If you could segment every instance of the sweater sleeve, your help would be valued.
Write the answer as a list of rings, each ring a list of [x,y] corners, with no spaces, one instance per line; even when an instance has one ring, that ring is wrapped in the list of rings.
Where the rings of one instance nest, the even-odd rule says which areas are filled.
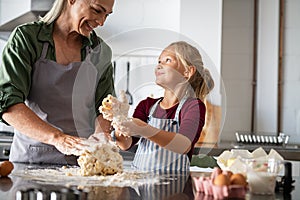
[[[136,118],[137,118],[147,123],[149,113],[151,108],[155,103],[155,102],[160,99],[155,99],[148,97],[148,98],[143,100],[139,103],[135,109],[134,114],[133,112],[133,117]],[[133,139],[131,147],[135,145],[138,142],[140,138],[138,137],[133,137]]]
[[[184,104],[181,110],[180,117],[180,125],[179,132],[189,138],[193,144],[194,143],[197,142],[200,136],[200,134],[205,123],[205,116],[206,110],[205,105],[201,100],[197,99],[192,99],[194,100],[190,100]]]
[[[35,55],[35,51],[30,43],[30,40],[26,32],[22,31],[21,28],[17,28],[11,35],[3,51],[2,56],[2,61],[0,69],[0,121],[6,123],[2,118],[2,114],[11,106],[18,103],[24,102],[29,92],[31,85],[31,78],[32,60]]]

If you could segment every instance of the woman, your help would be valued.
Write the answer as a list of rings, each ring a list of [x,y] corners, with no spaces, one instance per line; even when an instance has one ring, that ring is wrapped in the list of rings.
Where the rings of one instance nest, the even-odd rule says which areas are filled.
[[[189,171],[190,161],[193,153],[194,145],[198,140],[203,126],[205,122],[205,115],[206,109],[203,101],[208,93],[213,89],[214,83],[209,71],[203,65],[202,58],[199,52],[196,48],[185,42],[180,41],[171,44],[163,50],[158,60],[158,64],[155,69],[156,80],[156,84],[164,88],[164,96],[158,99],[154,99],[149,97],[138,104],[133,115],[133,120],[129,120],[124,122],[119,125],[115,124],[116,131],[112,138],[116,138],[116,143],[121,149],[126,150],[131,147],[139,141],[139,145],[134,158],[133,164],[133,168],[144,171],[169,172],[185,172]],[[110,111],[102,108],[101,112],[110,116]],[[141,136],[141,140],[133,136]]]
[[[110,123],[102,118],[97,109],[104,97],[114,92],[111,59],[111,49],[92,30],[103,25],[108,15],[112,13],[114,0],[56,0],[48,13],[38,21],[19,26],[13,31],[3,52],[0,74],[0,114],[2,121],[14,127],[15,133],[11,149],[10,160],[14,162],[69,164],[76,164],[76,157],[64,154],[74,154],[82,144],[83,139],[96,132],[109,132]]]

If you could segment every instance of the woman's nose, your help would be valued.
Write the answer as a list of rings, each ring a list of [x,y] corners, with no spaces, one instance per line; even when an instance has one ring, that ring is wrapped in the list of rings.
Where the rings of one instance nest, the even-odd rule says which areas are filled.
[[[104,25],[104,21],[102,20],[96,20],[97,25],[99,26],[103,26]]]
[[[105,14],[104,16],[101,16],[98,20],[97,18],[96,22],[99,26],[103,26],[106,19],[106,18]]]

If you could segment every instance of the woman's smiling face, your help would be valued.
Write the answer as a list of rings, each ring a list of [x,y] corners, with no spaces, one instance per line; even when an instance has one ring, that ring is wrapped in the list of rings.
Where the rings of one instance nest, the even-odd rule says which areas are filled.
[[[156,83],[161,86],[165,88],[173,88],[179,84],[180,83],[186,82],[187,79],[185,78],[184,74],[186,70],[182,63],[179,60],[176,56],[173,48],[171,47],[167,47],[169,48],[164,49],[160,56],[159,57],[158,64],[155,69]]]
[[[72,18],[73,23],[72,24],[73,29],[80,34],[85,36],[88,37],[93,29],[97,28],[99,26],[103,26],[105,21],[109,14],[111,14],[113,8],[114,0],[73,0],[73,3],[69,3],[71,4],[70,10]],[[69,1],[72,2],[72,0]]]

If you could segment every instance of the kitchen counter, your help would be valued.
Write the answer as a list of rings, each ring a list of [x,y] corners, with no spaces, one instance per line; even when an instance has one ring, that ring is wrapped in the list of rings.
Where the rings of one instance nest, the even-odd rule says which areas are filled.
[[[20,200],[40,200],[44,199],[59,200],[105,200],[118,199],[122,200],[157,199],[166,199],[164,198],[180,199],[184,196],[188,199],[192,199],[193,197],[192,185],[188,175],[178,174],[171,174],[153,175],[151,174],[145,178],[143,184],[130,183],[122,187],[110,186],[110,187],[95,183],[91,186],[91,177],[87,177],[86,181],[83,181],[84,177],[75,176],[75,179],[69,176],[57,179],[57,181],[53,180],[54,176],[50,175],[42,179],[37,175],[38,178],[32,177],[32,174],[23,171],[30,170],[37,171],[41,169],[61,169],[62,166],[51,165],[47,166],[39,165],[29,165],[14,163],[15,167],[14,171],[7,177],[0,177],[0,199],[7,200],[15,199]],[[131,161],[124,161],[124,171],[130,169]],[[20,174],[24,174],[26,176],[20,176]],[[74,183],[74,182],[78,177],[78,181]],[[102,181],[102,179],[97,179],[97,181]],[[153,177],[158,177],[158,179],[154,179]],[[44,172],[39,173],[44,175]],[[153,180],[159,180],[158,182]]]
[[[222,142],[218,144],[208,144],[210,143],[202,144],[196,144],[194,154],[199,154],[199,153],[208,155],[212,156],[216,156],[220,155],[223,151],[227,150],[236,149],[245,149],[251,151],[252,151],[260,147],[262,147],[267,153],[272,149],[276,150],[282,157],[286,160],[300,161],[300,149],[298,145],[290,144],[286,145],[286,146],[262,144],[261,145],[249,144],[245,144],[230,142]]]
[[[35,181],[22,178],[13,174],[9,175],[9,177],[4,177],[0,178],[0,199],[10,200],[15,199],[19,200],[48,199],[54,200],[71,199],[85,200],[118,199],[126,200],[133,199],[194,199],[197,195],[201,199],[212,199],[212,196],[205,196],[204,194],[196,195],[193,189],[193,185],[190,177],[193,176],[198,176],[206,172],[191,172],[190,176],[176,174],[164,174],[160,176],[160,182],[154,184],[150,182],[140,186],[124,187],[115,187],[93,186],[82,188],[75,185],[68,185],[50,184],[45,181]],[[246,199],[266,199],[270,200],[293,199],[299,199],[300,193],[299,161],[295,161],[293,164],[293,176],[295,189],[289,194],[283,194],[283,192],[278,192],[273,195],[264,195],[256,196],[249,193],[246,195]],[[15,165],[15,169],[23,169],[27,168],[29,169],[45,167],[50,167],[48,166],[16,164]],[[130,161],[124,161],[124,168],[129,169]]]
[[[192,153],[196,155],[199,154],[203,154],[211,156],[216,156],[220,155],[223,151],[227,150],[236,149],[242,149],[249,150],[250,152],[260,147],[262,147],[267,153],[272,149],[276,150],[282,157],[286,160],[300,161],[300,150],[299,145],[295,144],[290,144],[283,146],[278,145],[260,144],[262,145],[254,144],[246,144],[231,142],[222,142],[218,144],[205,143],[199,144],[198,142],[195,146],[194,153]],[[132,160],[134,156],[134,152],[136,151],[137,145],[135,145],[128,151],[121,151],[122,155],[128,160]]]

